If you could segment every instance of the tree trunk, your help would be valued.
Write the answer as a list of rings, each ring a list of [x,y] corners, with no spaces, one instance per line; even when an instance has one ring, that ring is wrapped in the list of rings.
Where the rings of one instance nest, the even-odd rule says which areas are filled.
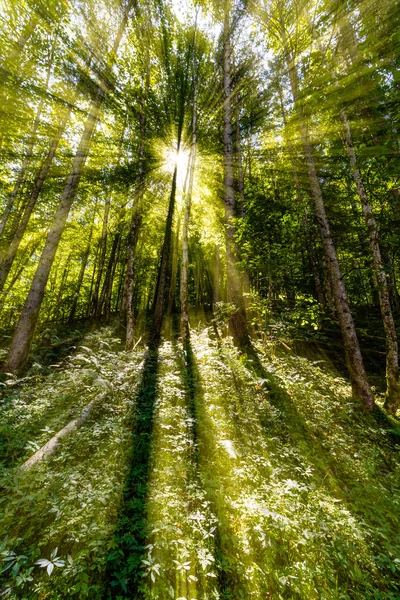
[[[216,245],[215,248],[215,259],[214,282],[214,297],[213,299],[214,303],[218,303],[220,300],[220,249],[218,245]]]
[[[388,284],[380,249],[378,227],[373,215],[358,165],[352,139],[350,127],[345,111],[341,110],[340,116],[344,127],[345,135],[345,146],[349,159],[357,191],[368,231],[374,269],[377,281],[380,307],[385,333],[387,350],[386,367],[386,381],[387,385],[385,403],[385,409],[391,414],[395,414],[400,404],[400,389],[398,355],[398,345],[396,329],[391,308]]]
[[[195,23],[193,50],[193,96],[192,119],[192,144],[188,167],[189,175],[189,179],[187,193],[185,199],[184,218],[182,234],[182,250],[180,280],[180,291],[181,325],[182,342],[185,348],[189,338],[189,324],[188,279],[189,247],[188,240],[192,198],[196,157],[197,143],[197,105],[198,93],[196,59],[196,43],[197,19]]]
[[[74,321],[77,306],[82,285],[87,264],[91,248],[91,243],[93,232],[93,223],[92,223],[89,234],[88,243],[85,252],[83,256],[82,261],[75,292],[74,293],[73,300],[68,320],[70,323]]]
[[[154,306],[153,336],[156,341],[160,337],[164,305],[165,289],[166,285],[171,242],[173,213],[174,213],[176,192],[177,172],[177,165],[175,165],[172,182],[165,232],[160,264],[158,281],[156,291]],[[179,141],[178,143],[178,152],[179,150]]]
[[[61,311],[61,306],[66,282],[68,277],[71,258],[71,253],[67,258],[64,268],[59,288],[55,304],[55,308],[52,319],[56,322]]]
[[[119,245],[121,235],[118,231],[114,236],[113,242],[107,266],[104,280],[99,300],[96,311],[96,317],[98,318],[101,316],[104,303],[109,293],[109,289],[112,282],[112,276],[116,259],[117,252]]]
[[[60,140],[70,116],[72,108],[72,104],[66,111],[54,137],[52,141],[47,155],[42,164],[42,165],[35,178],[29,199],[26,205],[21,219],[14,234],[11,242],[0,258],[0,291],[2,291],[24,234],[26,230],[30,217],[40,194],[45,180],[48,174]]]
[[[99,244],[98,261],[98,267],[96,281],[92,301],[93,304],[92,309],[92,314],[96,315],[98,310],[100,290],[102,277],[105,263],[107,246],[107,235],[108,221],[110,209],[110,198],[107,194],[105,205],[102,228],[102,233]]]
[[[177,220],[175,229],[175,233],[172,239],[172,256],[171,275],[169,287],[168,303],[167,310],[167,315],[171,316],[173,312],[176,308],[176,293],[178,270],[179,260],[180,240],[181,218],[181,212],[179,212]]]
[[[249,346],[249,341],[245,308],[240,282],[240,276],[236,266],[237,260],[235,238],[235,228],[232,221],[235,215],[234,170],[233,161],[232,122],[230,60],[231,53],[230,34],[230,5],[229,0],[225,0],[223,63],[223,77],[224,99],[223,111],[224,125],[224,193],[226,236],[227,296],[227,302],[233,304],[234,310],[230,318],[230,329],[237,344],[242,347]]]
[[[32,129],[27,142],[27,150],[21,168],[19,172],[12,192],[7,202],[7,204],[1,219],[0,226],[0,236],[2,235],[7,223],[7,221],[12,209],[19,190],[24,180],[25,174],[31,159],[38,129],[43,108],[44,100],[42,99],[39,104],[38,107],[33,124]],[[46,78],[45,91],[48,89],[52,65],[52,61],[50,61]]]
[[[133,300],[134,278],[134,258],[142,220],[142,203],[144,190],[143,190],[145,170],[144,162],[145,158],[146,116],[146,104],[147,100],[150,76],[150,61],[149,54],[147,54],[146,80],[140,103],[141,104],[140,119],[140,139],[139,158],[138,179],[129,233],[128,236],[127,261],[123,300],[122,312],[126,312],[126,350],[131,350],[134,343],[134,321]]]
[[[52,264],[80,181],[89,150],[91,138],[95,128],[102,103],[106,94],[105,88],[99,87],[95,95],[87,121],[63,191],[59,205],[50,228],[38,266],[20,318],[12,340],[6,361],[2,368],[4,372],[20,370],[24,365],[28,357],[39,314]],[[110,63],[114,60],[126,25],[128,14],[126,10],[110,55]]]
[[[374,406],[374,400],[365,370],[358,340],[353,320],[348,303],[347,295],[330,229],[320,185],[315,165],[312,146],[309,140],[307,126],[303,108],[299,101],[299,92],[297,72],[287,41],[285,28],[282,21],[281,34],[285,52],[285,56],[300,134],[312,195],[314,202],[317,223],[321,238],[329,275],[332,287],[332,291],[344,345],[347,366],[351,381],[353,396],[359,399],[364,408],[371,410]]]

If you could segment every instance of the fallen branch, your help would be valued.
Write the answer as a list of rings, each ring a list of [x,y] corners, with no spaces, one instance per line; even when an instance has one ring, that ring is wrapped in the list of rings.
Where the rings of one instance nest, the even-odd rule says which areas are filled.
[[[107,392],[104,392],[94,398],[90,403],[85,406],[80,415],[80,416],[72,420],[62,429],[55,434],[52,438],[21,465],[21,469],[27,470],[43,459],[53,455],[58,447],[60,440],[79,427],[86,421],[95,405],[103,400],[107,396]]]
[[[80,340],[85,336],[81,335],[78,335],[66,339],[55,342],[54,343],[47,346],[42,346],[41,350],[42,349],[53,349],[61,346],[65,344]]]

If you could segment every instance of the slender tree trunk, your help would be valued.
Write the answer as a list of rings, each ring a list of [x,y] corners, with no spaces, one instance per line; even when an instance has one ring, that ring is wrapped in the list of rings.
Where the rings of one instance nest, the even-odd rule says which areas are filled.
[[[244,182],[243,163],[242,148],[241,139],[240,116],[240,102],[239,98],[238,93],[235,94],[236,130],[236,151],[237,173],[237,187],[238,193],[240,200],[240,205],[237,209],[237,216],[240,216],[244,219],[246,215],[245,199],[244,192]]]
[[[385,408],[390,414],[395,414],[400,404],[400,389],[398,355],[398,343],[395,325],[391,308],[388,284],[380,249],[378,227],[373,215],[358,165],[352,139],[350,127],[345,111],[343,109],[340,114],[345,133],[345,146],[348,155],[357,191],[368,231],[374,269],[377,281],[380,307],[385,333],[387,350],[386,367],[386,381],[387,387],[386,391]]]
[[[216,245],[215,248],[215,259],[214,282],[214,303],[218,303],[220,300],[220,249],[218,245]]]
[[[179,259],[180,241],[181,219],[181,211],[178,215],[176,224],[175,233],[172,239],[172,258],[171,275],[169,289],[167,312],[167,316],[171,316],[173,312],[176,308],[176,292],[178,271]]]
[[[110,318],[111,312],[112,294],[114,286],[115,275],[117,266],[120,261],[121,247],[121,237],[120,235],[117,247],[115,259],[113,264],[108,286],[106,291],[105,298],[105,314],[108,323]]]
[[[301,139],[312,195],[314,201],[317,223],[321,238],[334,298],[338,318],[344,345],[347,366],[349,373],[354,397],[358,398],[364,408],[371,410],[374,406],[374,400],[365,370],[358,340],[352,316],[350,310],[347,295],[330,229],[318,176],[315,165],[312,146],[309,139],[307,126],[303,108],[299,101],[299,93],[297,73],[288,45],[285,28],[282,21],[281,33],[285,51],[285,55]]]
[[[99,87],[93,101],[89,116],[86,122],[82,136],[55,215],[49,231],[43,251],[29,292],[9,349],[8,355],[2,369],[6,372],[20,370],[24,365],[28,357],[39,314],[52,264],[80,181],[89,150],[91,138],[97,122],[101,106],[106,94],[105,88]],[[114,60],[126,25],[128,15],[126,11],[115,41],[111,55],[111,60]]]
[[[92,314],[96,315],[98,310],[100,290],[102,277],[105,263],[107,246],[107,239],[108,223],[110,208],[110,198],[108,194],[107,194],[104,211],[102,229],[102,233],[101,238],[99,244],[98,261],[98,265],[96,281],[92,300],[93,304],[92,310]]]
[[[67,258],[64,268],[59,288],[57,296],[55,305],[55,309],[53,313],[53,320],[56,321],[61,311],[61,306],[66,282],[68,277],[71,258],[71,253]]]
[[[82,259],[81,267],[79,273],[75,291],[74,293],[73,300],[69,315],[68,321],[73,322],[75,315],[80,293],[82,286],[83,281],[88,260],[90,254],[92,237],[93,233],[93,223],[92,223],[89,234],[88,243]]]
[[[223,112],[224,116],[224,192],[226,235],[227,286],[227,302],[233,304],[235,309],[230,318],[230,329],[236,342],[243,347],[249,346],[249,341],[245,308],[240,282],[240,276],[236,266],[237,260],[235,238],[235,228],[232,221],[235,215],[234,173],[233,158],[232,124],[230,63],[231,59],[230,26],[230,0],[225,0],[223,64],[224,72],[223,78],[224,98]]]
[[[23,28],[19,37],[17,41],[5,59],[1,69],[6,72],[8,71],[8,65],[16,61],[19,57],[25,46],[29,40],[34,30],[37,23],[37,18],[35,14],[33,14]]]
[[[193,96],[192,119],[192,144],[188,167],[189,173],[189,179],[187,193],[185,197],[184,218],[182,234],[182,250],[180,280],[180,291],[181,325],[182,342],[185,348],[189,338],[189,320],[188,281],[189,245],[189,227],[194,179],[197,145],[197,103],[198,95],[196,55],[197,12],[196,15],[193,48]]]
[[[162,320],[164,308],[164,301],[170,251],[172,230],[173,212],[174,214],[176,192],[177,172],[177,165],[175,165],[172,182],[165,232],[160,264],[158,281],[156,291],[154,306],[153,337],[156,341],[159,338],[161,331]],[[178,143],[178,152],[179,150],[179,141]]]
[[[127,258],[127,263],[123,298],[122,319],[126,314],[126,350],[131,350],[134,343],[134,319],[133,300],[134,278],[134,258],[142,220],[142,203],[144,190],[143,190],[145,170],[144,171],[145,151],[146,125],[146,104],[147,100],[150,76],[150,56],[147,52],[146,67],[146,79],[143,92],[141,96],[140,127],[140,140],[139,157],[138,180],[128,237]]]
[[[96,271],[97,261],[99,253],[99,246],[97,246],[95,252],[95,254],[93,262],[93,268],[90,287],[87,305],[86,310],[86,317],[90,316],[92,312],[93,304],[92,300],[93,298],[93,291],[95,283]]]
[[[20,277],[25,268],[27,263],[37,249],[39,245],[39,241],[35,241],[32,246],[28,246],[24,248],[21,254],[21,257],[17,264],[15,268],[15,272],[13,276],[9,282],[7,287],[4,291],[4,297],[5,299],[13,287]],[[3,304],[4,300],[2,300],[0,304],[1,305]]]
[[[24,209],[21,219],[18,224],[10,244],[0,257],[0,291],[2,291],[24,234],[26,230],[30,217],[40,194],[45,180],[48,174],[60,140],[64,131],[72,110],[72,104],[65,112],[59,127],[50,145],[48,153],[41,166],[35,178],[29,199]]]
[[[193,110],[192,131],[192,148],[189,161],[189,179],[187,193],[185,197],[184,218],[182,233],[182,248],[180,278],[180,298],[181,320],[181,326],[182,342],[185,347],[189,338],[189,313],[188,286],[189,243],[189,228],[194,178],[196,154],[197,118],[197,82],[195,85]]]
[[[8,199],[0,224],[0,236],[2,235],[7,223],[8,218],[14,205],[15,200],[22,184],[23,183],[26,171],[30,163],[35,142],[36,142],[37,132],[39,126],[44,103],[44,100],[41,100],[38,106],[31,132],[27,141],[27,150],[21,168],[19,172],[12,192]],[[45,90],[48,89],[52,65],[52,61],[50,61],[46,78]]]
[[[116,262],[116,258],[121,236],[118,231],[114,236],[113,242],[107,266],[104,280],[102,289],[97,307],[96,313],[96,317],[98,318],[102,315],[103,306],[109,293],[109,291],[112,281],[112,276],[114,268]]]

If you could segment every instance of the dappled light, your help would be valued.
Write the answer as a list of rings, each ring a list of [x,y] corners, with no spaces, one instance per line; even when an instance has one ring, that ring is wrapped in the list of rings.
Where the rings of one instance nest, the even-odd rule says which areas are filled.
[[[156,0],[2,0],[0,14],[0,599],[14,600],[400,600],[400,378],[398,336],[400,322],[399,51],[400,12],[396,0],[340,2],[305,0]]]

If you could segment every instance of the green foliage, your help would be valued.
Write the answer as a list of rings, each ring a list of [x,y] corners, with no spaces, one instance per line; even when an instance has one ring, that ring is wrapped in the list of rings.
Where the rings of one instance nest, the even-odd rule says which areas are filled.
[[[3,467],[0,516],[5,537],[1,546],[3,593],[5,598],[125,598],[132,597],[156,598],[249,598],[347,599],[395,600],[399,594],[400,547],[398,541],[399,513],[398,488],[400,475],[396,423],[361,412],[350,398],[349,384],[327,365],[323,357],[299,358],[277,342],[263,341],[255,353],[242,356],[228,338],[212,339],[214,329],[201,326],[192,333],[190,349],[184,353],[175,341],[162,343],[158,350],[122,352],[110,328],[87,334],[78,349],[45,376],[29,371],[24,382],[13,381],[11,401],[6,406],[1,423],[7,424],[11,446],[19,438],[25,441]],[[52,457],[23,474],[17,466],[105,386],[110,394],[82,427],[69,435]],[[222,318],[214,325],[224,327]],[[54,403],[55,413],[47,411]],[[36,420],[41,412],[47,418]]]

